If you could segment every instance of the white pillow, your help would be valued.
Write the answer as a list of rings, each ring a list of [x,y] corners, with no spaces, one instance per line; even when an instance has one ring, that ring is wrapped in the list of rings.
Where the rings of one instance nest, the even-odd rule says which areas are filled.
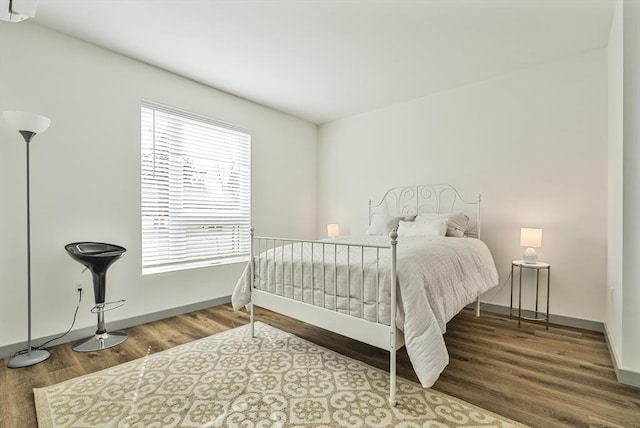
[[[446,236],[457,237],[463,237],[467,229],[469,222],[469,217],[465,214],[461,212],[456,213],[447,213],[443,214],[433,213],[427,213],[418,215],[415,220],[417,222],[427,222],[439,219],[447,219],[447,227]]]
[[[419,236],[432,237],[445,236],[447,229],[447,219],[438,219],[430,221],[414,222],[399,221],[398,232],[398,236]]]
[[[394,217],[378,214],[372,215],[371,223],[366,233],[368,235],[383,235],[387,236],[394,230],[398,229],[398,224],[400,220],[412,222],[415,218],[415,216],[399,217]]]

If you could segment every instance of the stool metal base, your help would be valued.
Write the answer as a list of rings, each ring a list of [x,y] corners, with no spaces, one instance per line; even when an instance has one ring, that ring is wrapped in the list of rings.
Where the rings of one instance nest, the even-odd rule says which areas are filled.
[[[30,353],[20,354],[14,357],[8,362],[7,367],[12,368],[18,368],[31,366],[46,360],[50,357],[50,353],[45,350],[36,349],[32,349]]]
[[[128,338],[128,334],[121,332],[107,332],[109,333],[96,334],[87,338],[82,339],[76,342],[73,347],[73,350],[79,352],[88,352],[97,351],[113,347],[122,343]]]

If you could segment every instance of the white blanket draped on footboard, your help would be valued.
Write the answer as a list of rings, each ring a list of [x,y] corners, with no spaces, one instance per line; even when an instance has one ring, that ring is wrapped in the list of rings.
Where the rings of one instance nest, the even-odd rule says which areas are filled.
[[[448,356],[443,337],[447,322],[465,306],[473,302],[479,294],[498,284],[498,277],[492,257],[486,245],[478,239],[443,237],[434,238],[418,237],[399,237],[397,255],[398,309],[396,319],[398,328],[403,331],[406,348],[421,384],[425,387],[431,386],[448,363]],[[374,246],[388,246],[389,238],[381,236],[359,236],[312,242],[296,242],[276,239],[268,248],[258,249],[254,258],[255,288],[374,322],[389,324],[390,283],[389,278],[390,265],[389,249],[374,248]],[[236,310],[250,302],[250,269],[248,265],[233,291],[232,304]]]

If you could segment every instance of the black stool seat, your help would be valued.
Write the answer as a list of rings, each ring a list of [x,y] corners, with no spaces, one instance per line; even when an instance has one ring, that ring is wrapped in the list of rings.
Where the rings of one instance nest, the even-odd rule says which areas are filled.
[[[92,242],[79,242],[65,245],[66,250],[72,258],[89,268],[96,271],[105,270],[118,258],[122,256],[127,250],[123,247],[112,244]]]

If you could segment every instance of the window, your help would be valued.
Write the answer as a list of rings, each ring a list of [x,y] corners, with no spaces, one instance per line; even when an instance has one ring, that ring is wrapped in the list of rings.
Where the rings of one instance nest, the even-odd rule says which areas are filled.
[[[141,169],[142,271],[146,274],[245,261],[249,260],[250,230],[250,152],[251,136],[246,130],[208,118],[144,100],[141,107]]]

